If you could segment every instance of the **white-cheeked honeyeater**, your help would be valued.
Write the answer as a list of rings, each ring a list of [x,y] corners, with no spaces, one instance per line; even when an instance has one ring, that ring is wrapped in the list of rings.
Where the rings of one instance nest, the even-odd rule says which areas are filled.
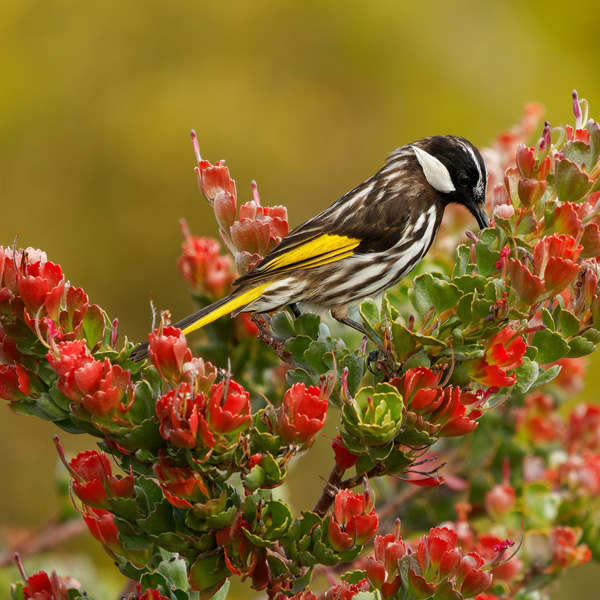
[[[229,295],[174,324],[187,334],[227,314],[272,312],[291,305],[296,314],[299,303],[308,310],[329,310],[335,319],[356,328],[361,327],[347,316],[347,305],[376,295],[403,279],[417,266],[432,245],[441,223],[445,208],[450,203],[461,204],[473,214],[480,228],[489,227],[489,221],[485,211],[487,172],[483,159],[476,147],[464,138],[444,135],[429,137],[401,147],[392,152],[382,169],[320,213],[295,228],[249,272],[235,281]],[[147,356],[147,342],[134,349],[133,359],[140,360]]]

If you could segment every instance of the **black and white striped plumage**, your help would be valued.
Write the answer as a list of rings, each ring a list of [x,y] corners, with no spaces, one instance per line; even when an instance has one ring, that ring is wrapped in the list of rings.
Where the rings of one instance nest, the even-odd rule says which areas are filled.
[[[433,136],[401,147],[392,152],[383,168],[372,177],[342,197],[327,209],[292,230],[271,253],[250,272],[237,280],[230,295],[175,324],[187,334],[225,314],[242,312],[263,313],[300,303],[312,310],[329,310],[336,319],[352,324],[347,317],[347,304],[376,295],[404,278],[422,259],[432,244],[441,223],[445,208],[450,203],[462,204],[473,214],[480,228],[490,225],[485,210],[487,171],[479,151],[464,138],[452,136]],[[145,347],[139,347],[135,352],[137,359],[145,357]]]

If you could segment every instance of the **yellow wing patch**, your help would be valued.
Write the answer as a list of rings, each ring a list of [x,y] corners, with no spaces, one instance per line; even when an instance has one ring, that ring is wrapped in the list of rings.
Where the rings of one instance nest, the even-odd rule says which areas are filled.
[[[232,298],[227,302],[217,308],[213,311],[201,317],[196,321],[182,330],[184,335],[201,328],[223,316],[247,305],[258,298],[262,293],[271,283],[269,282],[255,287],[243,293]]]
[[[283,253],[269,262],[260,272],[267,273],[278,270],[284,271],[295,268],[306,268],[320,266],[344,258],[353,254],[353,250],[361,243],[359,239],[336,235],[323,234]]]

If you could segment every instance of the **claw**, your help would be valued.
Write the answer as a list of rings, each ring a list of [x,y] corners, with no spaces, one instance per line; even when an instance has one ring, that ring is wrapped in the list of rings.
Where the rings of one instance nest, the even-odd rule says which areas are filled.
[[[378,374],[371,367],[372,364],[377,365],[378,362],[381,356],[381,350],[375,349],[369,353],[366,363],[367,369],[374,375]]]

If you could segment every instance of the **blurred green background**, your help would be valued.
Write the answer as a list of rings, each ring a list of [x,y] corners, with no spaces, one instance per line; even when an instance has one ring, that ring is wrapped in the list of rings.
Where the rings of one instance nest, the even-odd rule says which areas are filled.
[[[175,266],[181,240],[177,219],[185,215],[194,234],[216,235],[211,211],[197,189],[189,130],[195,127],[203,155],[211,161],[225,158],[237,183],[240,200],[250,199],[250,180],[257,180],[263,204],[286,204],[292,226],[314,214],[377,170],[392,148],[428,135],[443,133],[461,134],[481,147],[518,121],[526,101],[541,101],[552,124],[572,122],[570,93],[573,88],[590,101],[593,117],[600,118],[598,3],[520,2],[357,0],[279,2],[268,0],[105,2],[4,0],[0,22],[0,186],[2,201],[1,244],[11,245],[17,233],[19,245],[39,247],[113,317],[120,317],[120,333],[140,341],[150,327],[149,292],[159,308],[169,308],[178,319],[192,306]],[[37,527],[58,511],[53,490],[55,459],[51,426],[2,411],[0,418],[0,527]],[[579,597],[574,587],[592,568],[577,570],[563,588],[563,597]],[[93,447],[93,440],[61,435],[69,451]],[[104,560],[107,575],[114,572]]]

